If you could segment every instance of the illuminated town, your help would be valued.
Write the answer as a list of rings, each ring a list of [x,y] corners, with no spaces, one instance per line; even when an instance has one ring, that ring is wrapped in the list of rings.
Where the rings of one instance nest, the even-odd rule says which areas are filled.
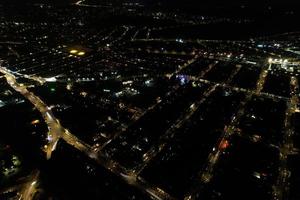
[[[59,3],[37,0],[20,3],[16,0],[5,2],[0,5],[0,200],[189,200],[300,200],[300,194],[300,42],[300,18],[299,5],[287,2],[282,4],[261,3],[261,9],[255,3],[207,4],[181,2],[140,0],[135,1],[63,0]]]

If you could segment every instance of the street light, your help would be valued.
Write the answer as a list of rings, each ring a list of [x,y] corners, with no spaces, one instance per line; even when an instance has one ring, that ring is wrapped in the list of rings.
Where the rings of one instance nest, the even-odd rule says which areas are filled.
[[[270,64],[274,61],[273,60],[272,58],[269,58],[268,61]]]
[[[76,55],[81,56],[85,55],[85,52],[82,51],[80,52]]]
[[[71,49],[73,50],[70,50],[71,55],[72,54],[75,54],[79,51],[75,49]]]

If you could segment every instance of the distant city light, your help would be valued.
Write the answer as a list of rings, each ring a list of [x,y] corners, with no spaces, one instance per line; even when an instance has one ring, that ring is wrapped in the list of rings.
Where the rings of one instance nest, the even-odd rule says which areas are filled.
[[[47,138],[48,141],[52,141],[52,139],[53,139],[51,135],[48,135]]]
[[[176,42],[183,43],[184,43],[183,39],[176,39]]]
[[[68,52],[72,55],[69,56],[75,55],[73,56],[84,56],[86,54],[85,51],[84,51],[80,50],[82,51],[76,49],[72,49]]]
[[[229,147],[229,143],[228,140],[222,140],[219,145],[219,149],[223,149],[223,150]]]
[[[84,97],[85,97],[89,94],[87,92],[83,91],[79,93],[81,94],[80,95]]]
[[[2,107],[6,104],[4,102],[0,100],[0,107]]]
[[[258,44],[257,47],[259,48],[263,48],[265,46],[261,44]]]
[[[41,121],[37,119],[35,120],[34,120],[30,123],[33,125],[35,125],[39,123]]]
[[[48,82],[56,82],[58,80],[54,77],[49,77],[51,78],[46,78],[44,79]]]
[[[269,63],[272,63],[273,61],[272,57],[271,59],[270,57],[268,60]]]
[[[79,51],[74,49],[73,49],[71,50],[70,51],[71,54],[75,54]]]
[[[72,88],[72,84],[68,84],[66,87],[67,90],[71,90]]]
[[[85,55],[85,52],[81,51],[80,52],[79,51],[77,55],[81,56]]]

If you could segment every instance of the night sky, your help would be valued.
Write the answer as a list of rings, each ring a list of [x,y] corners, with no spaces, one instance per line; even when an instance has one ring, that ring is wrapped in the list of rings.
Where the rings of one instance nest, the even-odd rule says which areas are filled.
[[[224,5],[222,6],[231,5],[249,5],[253,6],[272,5],[293,5],[297,4],[300,5],[300,2],[296,0],[280,0],[282,1],[274,0],[133,0],[126,0],[128,1],[122,0],[99,0],[99,3],[104,2],[139,2],[147,4],[166,4],[171,5],[175,4],[188,5],[186,4],[193,5]],[[75,0],[1,0],[2,3],[18,3],[22,4],[27,3],[56,3],[54,4],[63,3],[67,3],[77,1]]]

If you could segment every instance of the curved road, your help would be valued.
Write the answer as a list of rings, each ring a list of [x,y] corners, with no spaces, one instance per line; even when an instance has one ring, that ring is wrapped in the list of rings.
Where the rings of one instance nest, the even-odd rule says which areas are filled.
[[[84,152],[90,152],[91,147],[80,140],[75,136],[71,134],[68,130],[62,127],[58,119],[54,115],[50,108],[38,97],[33,94],[32,92],[28,91],[26,87],[21,85],[17,83],[15,76],[3,68],[0,67],[0,72],[4,74],[8,84],[16,91],[23,95],[27,99],[31,102],[38,111],[42,114],[43,118],[46,123],[48,127],[48,134],[47,138],[48,142],[45,149],[47,157],[47,160],[51,158],[52,151],[54,151],[57,143],[60,138],[64,139],[67,143]]]

